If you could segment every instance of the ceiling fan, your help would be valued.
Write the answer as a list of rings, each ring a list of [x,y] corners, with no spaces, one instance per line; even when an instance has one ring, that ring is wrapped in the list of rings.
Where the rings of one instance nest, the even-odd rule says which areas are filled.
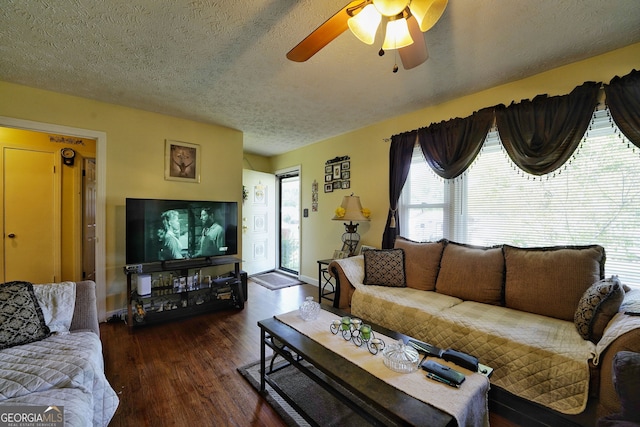
[[[287,53],[286,57],[290,60],[303,63],[349,28],[355,36],[363,42],[370,45],[374,43],[381,22],[386,23],[384,41],[379,54],[383,55],[385,50],[398,49],[404,69],[411,69],[425,62],[428,57],[428,53],[422,32],[426,32],[435,25],[442,15],[449,0],[356,0],[349,3],[325,22]],[[394,72],[398,71],[395,65]]]

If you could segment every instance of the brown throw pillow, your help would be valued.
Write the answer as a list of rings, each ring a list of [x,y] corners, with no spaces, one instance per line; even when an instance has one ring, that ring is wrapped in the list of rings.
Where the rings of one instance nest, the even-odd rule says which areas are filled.
[[[399,248],[404,250],[405,258],[405,265],[406,283],[407,287],[429,291],[435,290],[436,282],[443,250],[445,244],[445,240],[434,242],[417,242],[398,236],[395,241],[394,247]]]
[[[375,285],[395,287],[406,287],[404,250],[400,249],[388,249],[384,250],[368,250],[363,253],[364,259],[365,274],[363,283],[366,285]]]
[[[598,245],[537,248],[521,248],[505,245],[504,250],[506,275],[505,288],[505,302],[507,307],[519,310],[569,321],[573,321],[575,312],[581,297],[592,284],[604,278],[605,249]]]
[[[436,284],[436,292],[467,300],[496,305],[501,305],[503,299],[504,265],[504,259],[501,247],[487,247],[466,245],[448,241],[444,249]]]
[[[605,328],[613,316],[617,313],[624,298],[624,291],[622,285],[617,277],[613,276],[611,278],[600,280],[587,289],[580,300],[574,316],[574,321],[576,328],[583,339],[590,340],[596,344],[601,338]]]

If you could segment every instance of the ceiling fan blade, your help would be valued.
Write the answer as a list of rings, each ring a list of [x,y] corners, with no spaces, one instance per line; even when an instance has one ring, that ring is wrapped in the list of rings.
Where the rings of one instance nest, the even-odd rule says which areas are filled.
[[[407,21],[410,34],[414,42],[411,45],[398,49],[404,69],[409,70],[425,62],[428,57],[428,52],[423,34],[415,17],[411,16]]]
[[[367,2],[362,0],[357,0],[349,3],[316,29],[296,46],[287,53],[286,57],[290,60],[297,62],[303,62],[309,59],[329,43],[349,28],[347,22],[351,16],[346,11],[355,9],[359,6]]]

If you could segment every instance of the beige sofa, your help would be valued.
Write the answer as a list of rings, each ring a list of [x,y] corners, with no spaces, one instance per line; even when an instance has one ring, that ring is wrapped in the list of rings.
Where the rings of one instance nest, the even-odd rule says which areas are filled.
[[[95,283],[90,281],[33,285],[26,282],[13,282],[0,285],[0,383],[0,407],[55,407],[63,412],[65,426],[107,426],[117,409],[119,399],[104,375],[104,364],[97,313]]]
[[[551,425],[573,422],[582,425],[593,425],[599,416],[621,411],[612,380],[612,359],[621,350],[640,351],[640,317],[625,315],[626,311],[640,311],[640,290],[631,291],[615,277],[605,278],[605,250],[599,246],[536,248],[525,249],[506,245],[491,247],[470,246],[446,241],[419,243],[398,237],[394,250],[366,252],[361,256],[332,261],[328,269],[337,281],[336,308],[350,308],[352,314],[442,348],[453,348],[476,356],[482,363],[493,367],[491,403],[496,412],[517,412],[519,417],[530,417],[532,422],[543,420]]]

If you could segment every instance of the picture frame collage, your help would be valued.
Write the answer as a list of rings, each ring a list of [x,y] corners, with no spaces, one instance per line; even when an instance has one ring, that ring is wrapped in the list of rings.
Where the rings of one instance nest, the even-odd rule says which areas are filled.
[[[350,177],[351,171],[350,156],[342,156],[344,157],[339,157],[329,160],[325,163],[325,169],[324,192],[327,193],[342,189],[350,189]]]

